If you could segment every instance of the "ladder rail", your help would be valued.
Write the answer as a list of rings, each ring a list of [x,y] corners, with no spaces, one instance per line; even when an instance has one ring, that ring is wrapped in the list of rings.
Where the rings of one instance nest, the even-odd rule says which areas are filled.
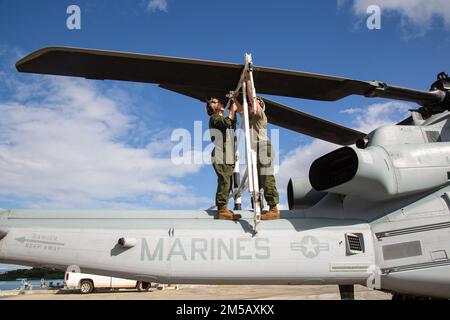
[[[253,201],[254,211],[255,234],[257,231],[257,225],[259,224],[261,217],[261,210],[259,192],[258,176],[257,167],[257,156],[256,152],[253,147],[254,147],[252,136],[252,132],[250,128],[249,114],[247,98],[247,84],[244,82],[242,86],[243,94],[244,123],[244,129],[246,149],[246,157],[248,169],[248,173],[249,191]]]

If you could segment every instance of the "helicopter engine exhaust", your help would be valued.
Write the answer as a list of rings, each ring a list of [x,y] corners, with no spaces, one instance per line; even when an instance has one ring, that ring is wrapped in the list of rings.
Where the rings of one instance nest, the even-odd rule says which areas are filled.
[[[294,178],[290,179],[287,189],[287,193],[289,210],[306,209],[312,207],[320,201],[327,193],[314,190],[311,185],[308,177],[304,177],[302,178]]]
[[[377,201],[404,196],[433,189],[447,184],[450,178],[450,143],[430,143],[428,144],[414,144],[379,146],[371,146],[364,150],[345,147],[336,150],[314,161],[310,168],[309,177],[311,185],[315,190],[322,192],[328,192],[345,195],[355,195],[368,200]]]

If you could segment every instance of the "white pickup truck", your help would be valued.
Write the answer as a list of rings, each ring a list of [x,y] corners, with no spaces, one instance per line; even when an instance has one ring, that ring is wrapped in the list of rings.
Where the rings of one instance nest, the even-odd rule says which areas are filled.
[[[133,289],[135,288],[139,291],[147,291],[150,287],[150,283],[111,277],[80,273],[72,272],[66,272],[65,277],[65,287],[68,289],[79,289],[83,294],[87,294],[92,292],[96,289]]]

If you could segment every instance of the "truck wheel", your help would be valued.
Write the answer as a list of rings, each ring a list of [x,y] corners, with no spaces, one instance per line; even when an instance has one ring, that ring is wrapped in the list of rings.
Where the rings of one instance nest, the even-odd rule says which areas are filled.
[[[150,283],[146,282],[142,282],[140,281],[138,282],[136,287],[139,292],[148,291],[150,288]]]
[[[94,289],[94,286],[91,280],[82,280],[80,283],[80,290],[82,294],[87,294],[91,293]]]

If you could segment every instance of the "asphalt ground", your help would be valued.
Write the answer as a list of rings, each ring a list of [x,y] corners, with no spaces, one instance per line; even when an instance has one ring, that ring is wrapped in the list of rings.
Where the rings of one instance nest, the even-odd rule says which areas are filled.
[[[97,290],[90,294],[84,295],[76,291],[58,290],[60,291],[45,291],[37,290],[24,294],[20,294],[16,291],[7,292],[5,291],[0,293],[0,300],[340,300],[339,289],[336,285],[318,286],[305,285],[301,286],[283,286],[279,285],[271,286],[241,285],[180,285],[177,290],[173,287],[167,287],[163,290],[153,288],[146,292],[139,292],[135,290],[118,290],[114,291],[106,290]],[[388,300],[392,298],[391,294],[375,291],[362,286],[355,286],[355,300]]]

